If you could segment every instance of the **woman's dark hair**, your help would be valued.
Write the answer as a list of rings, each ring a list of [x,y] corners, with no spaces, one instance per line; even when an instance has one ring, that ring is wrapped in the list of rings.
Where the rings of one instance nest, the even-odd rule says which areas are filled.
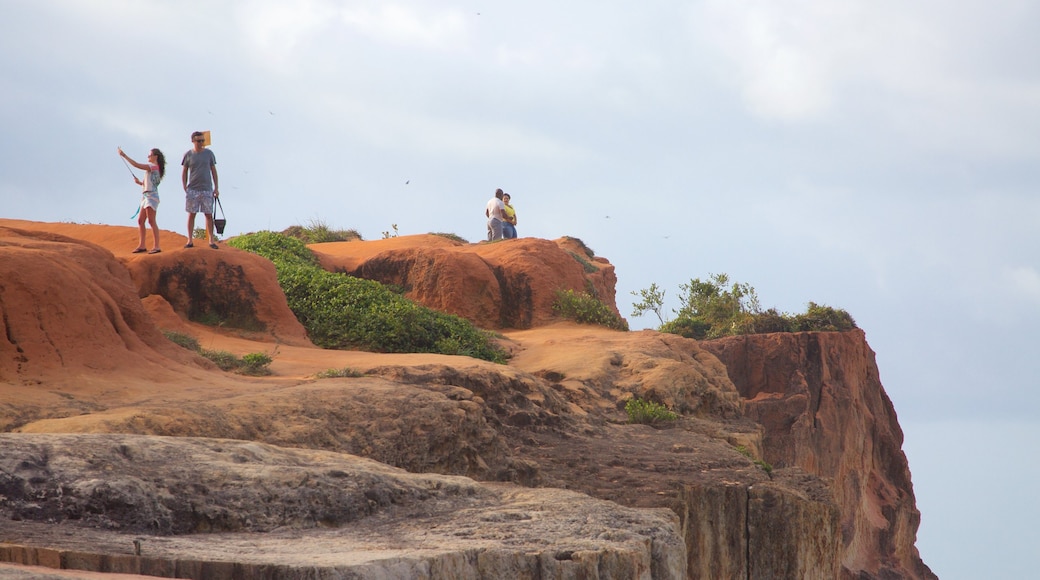
[[[159,149],[154,148],[150,151],[156,156],[160,174],[160,182],[165,175],[165,171],[166,161],[164,155]]]

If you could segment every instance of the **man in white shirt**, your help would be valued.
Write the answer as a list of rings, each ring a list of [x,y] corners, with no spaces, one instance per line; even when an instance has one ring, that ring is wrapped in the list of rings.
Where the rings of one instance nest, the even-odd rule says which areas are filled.
[[[485,213],[488,220],[487,224],[488,228],[489,241],[495,241],[503,239],[504,207],[503,199],[504,193],[500,188],[495,191],[495,196],[488,201]]]

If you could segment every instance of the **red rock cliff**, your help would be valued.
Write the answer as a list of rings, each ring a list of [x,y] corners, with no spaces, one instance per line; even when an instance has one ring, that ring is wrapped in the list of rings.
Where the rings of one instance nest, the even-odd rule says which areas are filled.
[[[778,467],[797,467],[831,481],[835,499],[842,511],[842,574],[848,578],[936,578],[921,559],[914,543],[921,516],[916,507],[907,459],[902,451],[903,435],[892,404],[881,383],[875,357],[860,329],[846,332],[774,334],[742,336],[704,342],[701,347],[716,355],[727,367],[730,378],[745,399],[745,413],[765,428],[763,445],[765,460]]]

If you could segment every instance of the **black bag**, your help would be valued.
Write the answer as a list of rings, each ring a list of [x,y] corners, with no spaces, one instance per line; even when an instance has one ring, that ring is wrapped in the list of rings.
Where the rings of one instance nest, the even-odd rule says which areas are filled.
[[[226,219],[225,219],[223,210],[218,197],[216,201],[221,213],[222,218],[216,218],[214,215],[214,226],[217,234],[223,235],[226,224]]]

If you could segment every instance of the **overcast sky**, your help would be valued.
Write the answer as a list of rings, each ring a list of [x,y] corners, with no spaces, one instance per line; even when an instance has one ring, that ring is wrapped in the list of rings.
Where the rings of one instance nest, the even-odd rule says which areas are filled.
[[[680,283],[722,272],[755,287],[764,307],[801,313],[809,300],[847,309],[865,331],[900,419],[922,519],[918,544],[924,559],[942,579],[1023,577],[1035,572],[1038,464],[1040,277],[1035,223],[1040,219],[1040,0],[732,0],[620,2],[609,0],[496,2],[392,1],[1,0],[0,5],[0,197],[5,218],[129,225],[140,195],[115,151],[118,145],[142,162],[150,146],[164,150],[170,174],[160,187],[159,226],[180,233],[186,229],[178,165],[194,130],[211,130],[229,235],[317,222],[377,239],[395,223],[401,235],[447,231],[477,242],[484,234],[483,206],[497,186],[512,194],[521,237],[577,237],[617,267],[619,309],[629,315],[634,291],[657,283],[674,309]],[[654,326],[657,318],[629,318],[634,329]]]

